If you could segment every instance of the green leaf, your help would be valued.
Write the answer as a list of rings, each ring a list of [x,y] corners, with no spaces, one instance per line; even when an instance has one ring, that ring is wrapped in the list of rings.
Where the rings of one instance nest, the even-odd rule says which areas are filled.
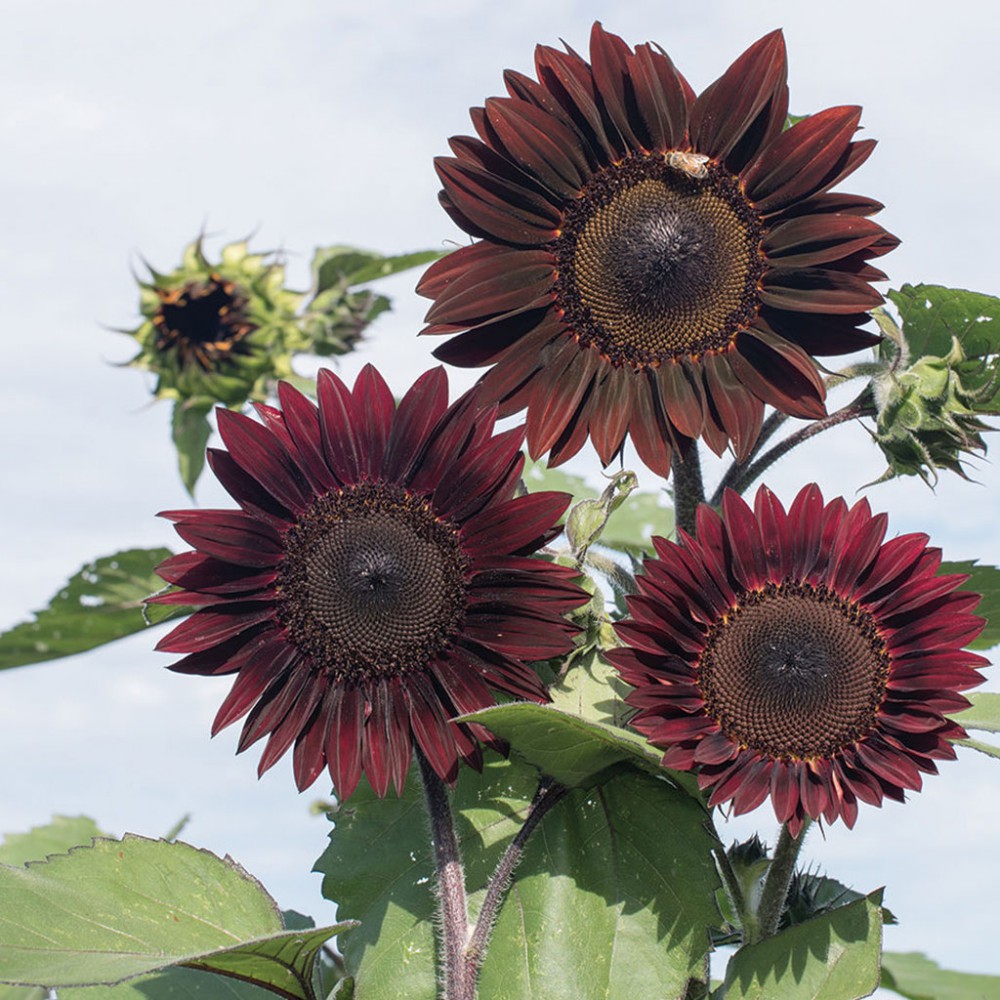
[[[445,256],[449,251],[426,250],[390,256],[373,255],[372,260],[365,265],[357,268],[347,275],[348,285],[352,287],[431,263]]]
[[[35,620],[18,624],[0,636],[0,670],[77,654],[142,630],[149,624],[143,614],[143,600],[164,585],[152,570],[172,553],[166,548],[151,549],[131,549],[98,559],[85,565],[51,600],[48,607],[35,613]],[[178,613],[176,608],[170,608],[170,614]]]
[[[50,855],[64,853],[75,847],[89,844],[93,839],[104,835],[93,820],[86,816],[70,817],[56,815],[48,825],[35,827],[26,833],[6,834],[0,847],[0,865],[23,865],[32,861],[41,861]]]
[[[574,652],[562,676],[549,690],[553,707],[594,722],[604,723],[621,729],[635,710],[625,704],[624,699],[631,689],[601,653],[601,647],[595,643]]]
[[[380,253],[346,246],[336,246],[325,248],[318,248],[314,255],[312,265],[317,295],[336,286],[347,288],[391,275],[432,262],[444,256],[447,251],[427,250],[392,256],[387,256]]]
[[[988,756],[1000,759],[1000,747],[976,739],[968,738],[966,739],[954,740],[955,744],[973,749]]]
[[[885,952],[882,957],[882,986],[891,989],[910,1000],[1000,1000],[1000,977],[990,975],[965,973],[942,969],[939,965],[921,953],[903,953]]]
[[[275,995],[271,991],[227,977],[223,977],[180,967],[172,967],[161,972],[131,980],[114,986],[100,986],[58,989],[58,1000],[267,1000]],[[29,987],[0,987],[0,1000],[45,1000],[47,993],[44,989]]]
[[[941,564],[941,573],[960,573],[969,575],[970,579],[963,584],[960,589],[979,593],[983,597],[974,613],[988,620],[982,634],[974,641],[968,644],[968,648],[977,650],[988,649],[1000,643],[1000,569],[991,565],[980,564],[975,560],[945,562]]]
[[[547,815],[531,838],[500,913],[482,970],[479,995],[490,1000],[598,1000],[618,1000],[681,995],[689,976],[700,974],[708,945],[708,926],[720,919],[712,901],[718,883],[702,808],[662,780],[633,772],[619,775],[598,789],[572,792]],[[435,995],[433,920],[435,910],[434,875],[427,840],[423,801],[418,782],[411,779],[400,798],[377,799],[365,785],[337,813],[329,847],[316,865],[324,874],[323,895],[338,902],[338,913],[362,919],[362,926],[345,940],[344,955],[359,998],[426,1000]],[[472,916],[477,915],[487,880],[502,851],[521,825],[537,786],[535,771],[519,763],[491,758],[482,775],[463,767],[454,793],[457,833],[464,848]]]
[[[662,755],[639,736],[605,724],[590,721],[564,712],[549,705],[517,702],[492,707],[461,717],[462,721],[480,723],[511,744],[511,749],[527,762],[560,783],[572,787],[586,787],[593,784],[607,769],[622,762],[635,763],[653,772],[658,771]]]
[[[513,886],[501,910],[480,979],[480,996],[504,1000],[631,1000],[684,995],[689,979],[703,977],[710,927],[721,919],[713,901],[718,879],[711,853],[714,843],[704,827],[705,813],[698,803],[660,779],[630,771],[589,792],[576,791],[552,811],[531,840]]]
[[[1000,694],[989,692],[972,692],[966,695],[972,706],[960,712],[952,713],[950,717],[967,729],[975,729],[995,733],[1000,733]]]
[[[0,930],[0,982],[55,987],[111,984],[176,965],[219,973],[254,983],[290,1000],[315,1000],[313,981],[318,951],[329,937],[350,927],[349,923],[311,930],[285,931],[275,903],[258,882],[232,861],[180,842],[155,841],[128,834],[123,840],[104,839],[20,868],[0,866],[0,894],[5,904]]]
[[[193,497],[196,483],[204,467],[208,440],[213,430],[207,416],[213,406],[200,399],[189,399],[184,401],[178,400],[174,405],[172,419],[172,437],[178,457],[178,467],[182,481],[189,494]]]
[[[914,285],[904,284],[900,290],[889,290],[888,295],[899,311],[903,326],[903,332],[913,360],[926,356],[946,356],[952,348],[952,337],[958,338],[968,358],[980,358],[1000,353],[1000,298],[980,293],[925,284]]]
[[[882,932],[881,889],[864,898],[792,927],[759,943],[742,947],[730,959],[723,985],[716,994],[719,1000],[759,1000],[763,997],[779,997],[783,1000],[850,1000],[869,996],[879,985],[879,960]]]

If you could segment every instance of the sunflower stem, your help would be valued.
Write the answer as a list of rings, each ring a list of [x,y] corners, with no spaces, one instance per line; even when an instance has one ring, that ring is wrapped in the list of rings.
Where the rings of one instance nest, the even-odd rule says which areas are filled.
[[[744,469],[757,458],[764,446],[784,423],[788,419],[785,414],[775,409],[764,421],[756,442],[744,462],[732,461],[721,480],[712,498],[712,504],[717,506],[726,488],[731,488]]]
[[[823,419],[815,421],[787,436],[754,461],[733,467],[730,472],[736,471],[731,477],[728,472],[711,499],[712,506],[718,506],[721,502],[724,491],[728,487],[742,494],[772,465],[790,451],[807,440],[831,428],[847,421],[872,414],[872,409],[865,401],[868,394],[866,389],[856,400]]]
[[[469,925],[464,880],[464,870],[454,826],[447,787],[420,749],[415,753],[419,763],[429,814],[437,875],[440,911],[441,958],[443,967],[441,1000],[475,1000],[475,983],[467,978],[464,954],[469,935]]]
[[[568,793],[569,788],[544,778],[538,788],[523,824],[507,847],[489,881],[482,906],[465,951],[465,977],[474,989],[492,930],[503,899],[512,879],[513,873],[522,856],[527,840],[546,814]]]
[[[765,877],[755,923],[751,928],[752,936],[746,943],[755,943],[776,934],[785,906],[794,869],[811,820],[806,817],[797,837],[791,835],[787,823],[782,826],[771,864]]]
[[[675,521],[677,526],[693,536],[695,531],[697,508],[705,499],[699,454],[696,441],[692,439],[683,453],[679,448],[674,454],[672,463],[673,491],[675,510]]]

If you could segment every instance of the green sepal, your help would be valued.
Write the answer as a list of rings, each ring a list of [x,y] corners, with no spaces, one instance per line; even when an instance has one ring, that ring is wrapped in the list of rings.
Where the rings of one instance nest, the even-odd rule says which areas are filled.
[[[292,355],[310,348],[297,314],[306,296],[286,288],[284,264],[273,254],[251,254],[246,241],[237,241],[222,247],[219,261],[209,261],[204,250],[201,236],[185,247],[180,268],[164,273],[149,267],[150,279],[140,283],[140,309],[145,321],[137,328],[126,332],[138,342],[141,350],[128,364],[153,372],[157,377],[155,396],[177,400],[205,399],[238,408],[249,399],[264,400],[270,383],[291,374]],[[252,330],[238,338],[227,352],[206,366],[174,346],[159,347],[160,334],[154,321],[167,301],[189,289],[204,287],[219,281],[231,284],[242,303],[241,315]]]
[[[1000,380],[995,373],[984,380],[983,364],[970,364],[958,339],[953,337],[950,352],[941,356],[922,355],[915,363],[901,369],[894,363],[872,385],[877,414],[874,436],[889,465],[879,482],[901,475],[918,475],[929,485],[934,485],[939,469],[947,469],[967,478],[964,467],[965,456],[986,453],[986,444],[981,434],[992,429],[980,419],[979,413],[991,412],[983,401],[995,395]]]

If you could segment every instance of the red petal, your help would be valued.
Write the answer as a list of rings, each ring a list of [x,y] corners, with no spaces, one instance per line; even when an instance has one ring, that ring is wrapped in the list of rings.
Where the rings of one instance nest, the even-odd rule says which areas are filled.
[[[737,378],[729,362],[728,355],[710,353],[703,355],[702,362],[706,376],[709,403],[719,418],[726,434],[732,441],[737,460],[741,462],[747,458],[758,437],[763,419],[763,405],[759,398],[751,394]]]
[[[527,188],[505,180],[475,165],[452,158],[438,157],[435,161],[435,167],[449,197],[460,211],[479,228],[497,238],[516,245],[537,246],[555,239],[562,221],[562,213],[554,206]]]
[[[846,106],[830,108],[809,116],[775,138],[742,175],[748,196],[760,214],[772,213],[818,192],[831,171],[848,149],[851,138],[857,129],[861,113],[861,107]]]
[[[636,102],[639,114],[646,127],[647,148],[653,151],[662,152],[687,146],[688,103],[682,78],[667,55],[654,50],[650,44],[636,46],[635,54],[628,59],[628,69],[633,81]]]
[[[217,712],[211,730],[212,736],[245,715],[276,679],[280,677],[299,655],[296,649],[283,640],[275,638],[257,649],[240,670],[231,690]]]
[[[280,382],[278,386],[278,396],[284,411],[284,419],[295,448],[299,466],[308,479],[313,490],[317,493],[328,491],[338,485],[323,456],[319,414],[316,406],[287,382]]]
[[[570,199],[577,196],[590,172],[584,158],[577,153],[579,138],[572,130],[541,110],[521,100],[500,98],[492,98],[486,101],[486,114],[506,152],[521,168],[535,177],[559,198]]]
[[[222,610],[208,609],[199,610],[175,628],[157,643],[156,650],[164,652],[196,652],[216,645],[255,625],[271,620],[274,616],[273,601],[265,601],[257,603],[249,602],[230,605]]]
[[[806,419],[819,419],[827,415],[824,402],[826,394],[825,387],[814,362],[801,348],[765,329],[751,329],[742,332],[735,340],[734,348],[727,355],[730,365],[739,380],[760,399],[788,415]]]
[[[720,78],[699,95],[691,114],[690,130],[692,149],[716,159],[724,159],[784,89],[787,75],[786,53],[781,31],[774,31],[760,39],[744,52]]]
[[[763,277],[759,294],[762,302],[772,308],[812,313],[851,314],[878,307],[884,299],[865,279],[855,275],[822,268],[802,268],[786,269],[772,268]]]
[[[382,474],[382,462],[395,412],[395,400],[385,381],[372,364],[366,364],[356,379],[352,399],[354,415],[352,422],[361,459],[360,470],[375,480]]]
[[[329,730],[326,741],[326,756],[329,770],[338,798],[342,802],[347,799],[356,787],[361,775],[361,758],[362,736],[366,706],[366,700],[361,690],[353,687],[346,687],[331,710]]]
[[[219,432],[234,460],[289,511],[301,512],[308,504],[310,490],[302,475],[273,433],[245,415],[221,408],[217,415]]]
[[[777,266],[786,267],[814,266],[838,260],[870,246],[885,235],[885,229],[869,219],[853,215],[820,215],[802,216],[770,227],[763,241],[763,250]]]

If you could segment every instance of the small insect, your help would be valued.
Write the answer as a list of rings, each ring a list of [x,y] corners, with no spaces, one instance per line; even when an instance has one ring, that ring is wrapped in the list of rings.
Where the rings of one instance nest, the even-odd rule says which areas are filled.
[[[710,159],[707,155],[673,150],[666,154],[666,163],[670,168],[696,179],[702,179],[708,176],[707,165]]]

